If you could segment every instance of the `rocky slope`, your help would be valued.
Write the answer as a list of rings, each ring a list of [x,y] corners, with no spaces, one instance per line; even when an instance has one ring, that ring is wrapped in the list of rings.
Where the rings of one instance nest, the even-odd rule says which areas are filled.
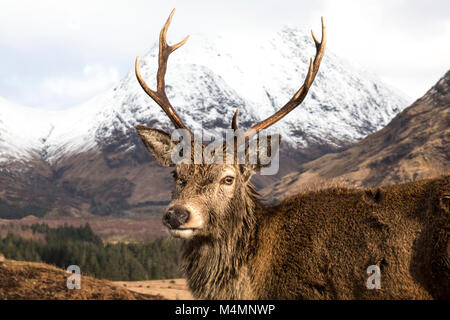
[[[326,155],[311,162],[301,165],[296,172],[286,176],[280,181],[266,188],[263,192],[267,197],[279,200],[286,196],[295,194],[304,189],[337,183],[342,183],[359,186],[370,187],[424,179],[450,173],[450,70],[421,98],[394,118],[385,128],[371,135],[344,152]]]

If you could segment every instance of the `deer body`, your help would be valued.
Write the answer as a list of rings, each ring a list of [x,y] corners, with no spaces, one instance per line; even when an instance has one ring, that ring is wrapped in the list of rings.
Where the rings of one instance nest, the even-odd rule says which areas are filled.
[[[173,236],[182,239],[182,266],[194,297],[201,299],[386,299],[450,298],[450,265],[448,252],[449,210],[448,193],[450,186],[449,177],[434,181],[419,182],[371,190],[337,188],[301,194],[285,200],[279,206],[267,207],[261,205],[250,181],[251,177],[263,167],[262,163],[238,162],[234,147],[232,163],[174,163],[172,155],[177,145],[168,133],[138,124],[137,131],[150,154],[162,165],[174,167],[174,188],[171,201],[163,217],[163,222]],[[164,80],[169,55],[188,39],[170,47],[165,40],[173,11],[161,32],[156,91],[149,89],[139,72],[139,60],[136,61],[136,76],[143,89],[161,106],[177,128],[190,132],[170,104],[165,93]],[[289,102],[273,115],[243,133],[249,139],[285,116],[303,101],[318,71],[325,48],[325,27],[322,20],[322,39],[320,43],[313,34],[317,57],[312,59],[305,82]],[[373,290],[366,288],[367,272],[369,266],[377,266],[381,272],[381,288]],[[239,134],[236,111],[231,127]],[[258,144],[258,152],[275,151]]]
[[[442,205],[441,201],[450,188],[450,176],[438,180],[417,182],[374,190],[357,190],[337,188],[297,195],[272,208],[255,207],[253,225],[234,234],[231,227],[225,232],[231,236],[227,239],[211,238],[184,240],[182,258],[189,286],[196,298],[205,299],[411,299],[450,298],[450,284],[447,245],[448,241],[449,215],[448,207]],[[365,286],[369,276],[366,271],[372,264],[381,268],[381,290],[370,290]],[[231,213],[246,219],[247,212]]]

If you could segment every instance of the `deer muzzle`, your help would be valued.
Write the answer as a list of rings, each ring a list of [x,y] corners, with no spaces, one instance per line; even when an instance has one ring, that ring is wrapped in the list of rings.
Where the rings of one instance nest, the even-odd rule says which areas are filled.
[[[190,212],[185,208],[181,207],[172,207],[167,210],[163,218],[163,223],[170,229],[177,229],[179,228],[187,222],[190,216]]]

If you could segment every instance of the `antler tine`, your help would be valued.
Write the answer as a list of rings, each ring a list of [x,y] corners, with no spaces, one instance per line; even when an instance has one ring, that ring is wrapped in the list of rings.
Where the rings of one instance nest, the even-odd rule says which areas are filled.
[[[256,134],[260,131],[265,129],[272,125],[281,119],[303,102],[318,72],[320,65],[322,59],[325,51],[326,43],[326,29],[323,16],[321,20],[322,24],[322,38],[321,42],[318,41],[313,32],[312,31],[312,36],[315,43],[316,49],[316,54],[314,60],[311,57],[309,69],[305,81],[301,87],[291,99],[288,103],[284,105],[281,109],[271,116],[264,120],[256,124],[246,131],[245,135],[250,138]]]
[[[165,76],[167,68],[167,63],[169,55],[174,51],[186,43],[189,37],[188,36],[180,42],[174,45],[168,45],[166,38],[167,32],[171,22],[175,9],[173,9],[170,15],[160,33],[157,79],[157,90],[155,91],[149,88],[142,76],[139,67],[139,57],[136,58],[135,71],[137,79],[143,89],[163,110],[174,124],[177,129],[181,128],[190,131],[185,125],[168,100],[165,90]]]
[[[235,132],[236,131],[238,130],[237,119],[239,112],[239,108],[237,108],[233,116],[232,123],[232,128]]]

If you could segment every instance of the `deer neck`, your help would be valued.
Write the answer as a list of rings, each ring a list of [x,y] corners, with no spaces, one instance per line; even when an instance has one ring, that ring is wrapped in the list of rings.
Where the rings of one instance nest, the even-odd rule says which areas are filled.
[[[254,244],[256,237],[256,226],[255,207],[259,204],[253,196],[247,196],[230,210],[229,215],[231,220],[226,231],[217,236],[196,237],[183,243],[182,250],[182,266],[187,278],[188,284],[195,298],[202,299],[253,299],[249,270],[249,261],[253,253]]]

